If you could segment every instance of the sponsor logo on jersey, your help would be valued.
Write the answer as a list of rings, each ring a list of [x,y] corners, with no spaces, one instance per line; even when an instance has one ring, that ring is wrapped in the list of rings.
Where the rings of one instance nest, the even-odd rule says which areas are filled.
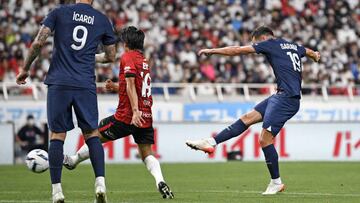
[[[152,113],[144,112],[142,112],[142,117],[147,118],[152,118]]]

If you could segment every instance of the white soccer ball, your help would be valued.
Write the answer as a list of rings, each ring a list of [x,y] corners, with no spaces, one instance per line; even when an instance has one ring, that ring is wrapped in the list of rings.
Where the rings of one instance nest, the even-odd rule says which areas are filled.
[[[26,162],[28,169],[36,173],[41,173],[45,171],[49,168],[48,155],[49,154],[45,151],[40,149],[34,149],[28,153],[26,158]]]

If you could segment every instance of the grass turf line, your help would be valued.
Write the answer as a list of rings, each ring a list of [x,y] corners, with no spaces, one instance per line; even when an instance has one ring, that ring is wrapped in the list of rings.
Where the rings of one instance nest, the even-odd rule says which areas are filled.
[[[269,181],[269,176],[265,164],[260,162],[234,162],[228,163],[184,164],[163,164],[162,168],[165,179],[175,194],[175,200],[163,200],[156,189],[154,180],[143,164],[132,164],[106,165],[106,171],[109,202],[158,202],[162,201],[181,202],[302,202],[360,202],[360,163],[353,162],[349,163],[341,162],[288,162],[280,164],[282,179],[287,186],[286,192],[273,196],[264,196],[260,194],[266,187]],[[7,202],[49,202],[51,197],[49,173],[36,174],[27,170],[26,166],[0,166],[0,203]],[[63,169],[63,189],[67,202],[91,202],[94,197],[94,176],[90,165],[80,165],[76,170],[70,171]]]

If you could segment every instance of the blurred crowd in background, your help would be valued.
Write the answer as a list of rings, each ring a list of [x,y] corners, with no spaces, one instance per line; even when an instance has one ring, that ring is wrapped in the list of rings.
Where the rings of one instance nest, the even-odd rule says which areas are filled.
[[[250,43],[250,32],[259,25],[268,25],[275,31],[275,35],[298,43],[321,52],[322,58],[320,63],[313,63],[308,59],[304,59],[303,74],[304,84],[334,84],[339,85],[360,84],[360,1],[356,0],[187,0],[94,0],[94,7],[105,13],[112,21],[117,33],[123,26],[134,25],[145,31],[146,35],[145,55],[148,59],[152,70],[152,82],[199,83],[215,82],[230,83],[274,83],[274,76],[264,57],[255,55],[249,56],[225,57],[198,57],[196,53],[199,49],[235,45],[246,45]],[[0,81],[15,81],[15,77],[23,63],[29,47],[39,28],[44,16],[60,3],[55,0],[0,0]],[[44,47],[39,58],[33,65],[31,76],[31,81],[43,81],[50,63],[52,50],[52,38],[49,38],[48,46]],[[109,65],[101,66],[96,69],[98,82],[102,82],[109,78],[117,81],[118,73],[118,63]],[[118,58],[123,51],[120,43],[118,49]]]

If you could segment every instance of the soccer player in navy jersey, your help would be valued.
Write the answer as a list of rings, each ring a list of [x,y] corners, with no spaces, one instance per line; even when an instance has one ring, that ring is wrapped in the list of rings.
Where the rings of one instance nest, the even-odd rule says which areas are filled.
[[[254,30],[251,36],[253,44],[248,46],[233,46],[221,48],[209,49],[203,49],[199,51],[199,55],[203,54],[208,55],[216,54],[230,56],[249,54],[255,53],[264,55],[274,71],[277,85],[277,93],[271,96],[255,106],[254,110],[247,113],[234,123],[222,131],[213,138],[209,138],[200,140],[185,142],[189,147],[209,153],[214,152],[216,145],[239,135],[245,131],[250,126],[259,122],[263,122],[261,135],[259,141],[265,156],[267,166],[271,176],[271,181],[263,195],[271,195],[283,191],[285,187],[280,178],[278,162],[278,155],[273,143],[273,139],[279,132],[286,122],[298,112],[301,95],[302,65],[301,58],[306,56],[317,62],[320,60],[320,53],[281,38],[275,38],[271,29],[265,26],[261,26]]]
[[[115,61],[115,43],[118,41],[114,34],[112,25],[106,16],[93,8],[91,0],[77,0],[75,4],[63,5],[56,8],[47,15],[42,24],[37,36],[31,46],[23,68],[17,78],[17,84],[26,84],[25,80],[29,75],[29,71],[32,63],[39,54],[51,33],[54,32],[54,46],[52,59],[45,82],[48,86],[47,105],[47,114],[49,129],[51,130],[49,150],[49,164],[52,187],[52,196],[53,202],[64,202],[64,197],[61,185],[61,176],[63,160],[63,144],[66,136],[66,132],[72,130],[74,127],[72,115],[73,108],[79,125],[89,148],[90,159],[95,173],[95,186],[96,202],[106,202],[106,196],[104,158],[104,151],[98,135],[98,111],[95,78],[95,62],[106,63]],[[105,53],[100,54],[96,54],[99,44],[103,44]]]

